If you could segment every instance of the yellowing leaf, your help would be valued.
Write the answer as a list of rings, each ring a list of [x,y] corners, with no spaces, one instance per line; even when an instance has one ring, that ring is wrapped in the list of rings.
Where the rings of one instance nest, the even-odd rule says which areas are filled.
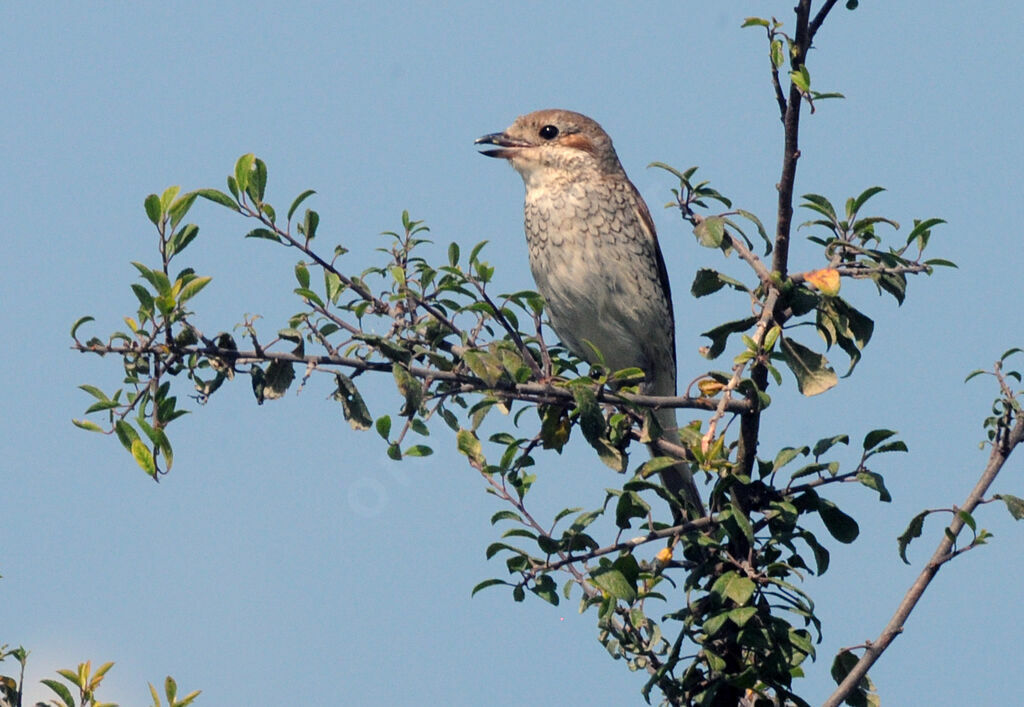
[[[840,289],[840,277],[838,271],[832,268],[827,268],[810,272],[805,275],[805,280],[815,287],[824,294],[828,296],[833,296],[837,295]]]
[[[710,378],[705,378],[698,381],[697,385],[703,397],[713,397],[721,391],[724,385],[718,381]]]
[[[666,564],[672,560],[673,556],[673,551],[671,547],[665,547],[660,550],[656,555],[656,560],[662,564]]]

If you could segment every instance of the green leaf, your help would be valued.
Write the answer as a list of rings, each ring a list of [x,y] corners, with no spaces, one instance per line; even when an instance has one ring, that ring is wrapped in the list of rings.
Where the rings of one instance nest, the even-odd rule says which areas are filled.
[[[311,289],[303,288],[295,288],[294,293],[314,304],[322,308],[326,306],[325,305],[317,293]]]
[[[910,244],[917,240],[921,250],[927,243],[927,238],[930,231],[935,226],[946,223],[945,220],[938,218],[931,218],[915,222],[915,226],[908,235],[906,243]]]
[[[307,241],[311,240],[315,237],[319,222],[319,216],[317,212],[306,208],[304,216],[303,223],[298,226],[300,233],[304,236]]]
[[[335,373],[336,390],[333,394],[334,399],[341,403],[344,416],[354,430],[367,430],[374,422],[361,395],[352,380],[343,373]],[[377,431],[381,433],[381,420],[387,419],[387,429],[380,435],[387,441],[390,428],[390,418],[385,417],[377,420]]]
[[[196,295],[213,279],[208,276],[201,276],[191,280],[181,288],[178,299],[179,303],[183,303]]]
[[[886,487],[882,476],[874,472],[866,471],[859,472],[856,478],[861,484],[878,492],[880,501],[885,502],[891,502],[892,498]]]
[[[236,212],[240,210],[236,200],[230,196],[216,189],[208,188],[198,190],[194,193],[198,196],[228,208]]]
[[[592,389],[583,385],[574,385],[572,391],[577,404],[580,428],[588,442],[598,453],[599,458],[608,466],[618,472],[624,471],[627,460],[622,451],[612,444],[607,435],[608,427]]]
[[[85,411],[85,415],[104,410],[109,410],[117,407],[122,404],[114,400],[98,401],[91,406]]]
[[[155,288],[159,295],[166,296],[170,294],[171,288],[170,282],[166,274],[158,270],[152,270],[140,263],[132,261],[132,265],[140,272],[141,276],[149,282]]]
[[[723,242],[725,233],[725,221],[722,217],[712,216],[699,221],[694,228],[693,231],[697,238],[700,245],[711,248],[720,248]]]
[[[295,266],[294,270],[297,282],[298,282],[301,289],[309,289],[310,285],[310,275],[307,267],[304,262],[300,261]]]
[[[977,530],[976,522],[971,514],[964,510],[960,510],[956,513],[958,518],[973,531]]]
[[[492,515],[490,521],[491,525],[494,525],[501,521],[508,520],[522,523],[523,521],[522,517],[516,512],[509,510],[501,510]]]
[[[705,621],[702,627],[708,637],[714,637],[723,627],[729,619],[728,612],[721,612]],[[719,659],[721,667],[717,667],[715,663],[719,661],[712,662],[712,654],[705,648],[703,652],[707,659],[709,659],[709,663],[713,669],[724,669],[725,663]]]
[[[557,587],[553,579],[550,575],[544,574],[539,576],[535,580],[535,584],[530,588],[533,593],[542,599],[555,606],[559,605],[559,599],[557,591]]]
[[[91,316],[84,316],[76,320],[72,326],[70,334],[73,339],[76,338],[76,334],[78,329],[84,324],[96,320]]]
[[[395,362],[392,367],[393,374],[398,390],[405,400],[399,414],[403,416],[412,416],[416,414],[422,402],[423,390],[421,382],[416,378],[400,363]]]
[[[1024,499],[1008,494],[996,494],[995,498],[1003,501],[1006,505],[1007,509],[1015,520],[1024,520]]]
[[[344,286],[339,275],[332,271],[324,270],[325,286],[325,292],[328,300],[333,303],[336,302],[338,297],[343,290]]]
[[[845,704],[855,707],[880,707],[881,702],[875,690],[874,684],[866,674],[846,698]],[[836,656],[831,667],[831,674],[836,684],[840,684],[858,662],[858,658],[848,649],[843,649]],[[846,7],[852,11],[858,4],[857,0],[847,0]]]
[[[850,367],[843,377],[850,376],[861,357],[861,353],[872,337],[874,322],[839,297],[827,297],[821,299],[818,309],[816,323],[817,329],[830,347],[832,343],[838,343],[850,358]]]
[[[883,441],[897,434],[897,432],[893,430],[883,429],[876,429],[868,433],[865,437],[863,443],[863,447],[864,451],[871,450]]]
[[[723,516],[723,522],[726,528],[726,532],[735,537],[737,531],[747,542],[754,543],[754,534],[752,525],[748,516],[734,498],[730,500],[731,513]]]
[[[812,396],[822,393],[835,386],[838,381],[838,377],[834,370],[829,366],[827,358],[796,342],[787,337],[781,337],[781,348],[786,364],[795,375],[800,392],[806,396]]]
[[[89,420],[72,419],[72,423],[79,428],[102,433],[104,430],[97,424]]]
[[[747,577],[741,576],[733,573],[726,585],[725,585],[723,594],[734,602],[739,606],[745,605],[751,598],[756,588],[755,583]]]
[[[255,154],[248,153],[241,156],[236,162],[234,173],[235,184],[240,192],[244,192],[248,190],[250,176],[253,169],[255,158]]]
[[[830,438],[823,438],[818,440],[813,447],[812,453],[815,458],[819,458],[832,447],[837,444],[849,444],[849,436],[845,434],[841,434]]]
[[[765,19],[757,17],[748,17],[744,19],[741,28],[745,28],[751,26],[756,26],[769,27],[769,21]]]
[[[775,69],[781,68],[785,62],[785,51],[783,41],[780,39],[773,39],[770,45],[770,58]]]
[[[696,171],[698,167],[692,167],[683,172],[681,172],[668,164],[658,161],[648,163],[647,168],[658,168],[669,172],[677,177],[681,183],[689,185],[689,179]]]
[[[293,382],[295,376],[294,365],[290,361],[274,360],[268,366],[264,377],[262,394],[264,399],[273,400],[281,398]]]
[[[751,606],[742,606],[728,611],[726,615],[730,621],[738,627],[742,628],[747,622],[757,614],[757,607]]]
[[[468,349],[463,354],[463,359],[472,372],[489,387],[494,387],[505,371],[499,358],[493,354],[477,349]]]
[[[61,699],[66,707],[75,707],[75,702],[69,690],[64,684],[52,679],[42,679],[41,682],[55,692]]]
[[[799,535],[809,546],[815,558],[816,568],[816,572],[819,576],[824,574],[828,569],[830,562],[830,554],[828,550],[819,543],[814,535],[807,531],[805,531]]]
[[[168,258],[181,252],[195,239],[199,232],[199,228],[194,224],[188,224],[169,239],[167,247],[167,252]]]
[[[256,203],[261,204],[265,194],[265,189],[267,181],[267,169],[265,163],[258,158],[254,158],[253,164],[253,168],[249,176],[249,181],[246,190]]]
[[[316,193],[313,189],[307,189],[297,196],[296,198],[292,203],[287,213],[287,220],[290,222],[294,213],[302,202],[312,195]]]
[[[865,190],[854,199],[848,202],[846,212],[847,220],[852,221],[860,210],[864,203],[877,194],[886,190],[880,186],[872,186]]]
[[[797,457],[801,455],[806,455],[809,451],[808,447],[798,448],[785,447],[777,455],[773,463],[772,472],[777,471],[789,463]]]
[[[806,201],[800,206],[824,215],[832,223],[838,223],[838,218],[834,208],[830,201],[825,197],[817,194],[805,194],[802,198]]]
[[[902,274],[883,274],[874,275],[873,279],[880,290],[887,292],[897,300],[898,304],[902,304],[905,298],[906,286],[907,286],[906,277]]]
[[[160,198],[160,209],[162,213],[166,213],[169,209],[180,191],[180,187],[176,185],[166,188]]]
[[[724,350],[727,343],[728,336],[732,334],[745,332],[757,323],[757,317],[750,317],[748,318],[725,323],[701,334],[701,336],[710,338],[712,342],[710,347],[703,354],[706,358],[711,359],[717,358]]]
[[[191,192],[184,195],[175,201],[168,207],[167,212],[171,219],[171,228],[175,229],[193,205],[198,196],[197,192]]]
[[[910,522],[904,532],[898,538],[898,545],[899,555],[904,562],[909,565],[910,563],[906,555],[906,550],[910,543],[913,539],[921,536],[923,528],[923,524],[926,517],[930,512],[926,510],[916,515]]]
[[[83,384],[77,387],[82,390],[88,393],[100,401],[106,401],[110,398],[98,388],[88,384]]]
[[[773,245],[771,239],[768,235],[761,221],[754,213],[741,209],[736,209],[737,214],[750,221],[755,225],[758,231],[759,235],[766,244],[765,255],[769,254],[772,250]]]
[[[697,272],[693,283],[691,287],[691,294],[697,298],[711,294],[719,290],[723,287],[727,285],[741,291],[748,290],[744,284],[732,278],[726,276],[712,269],[706,268],[701,268]]]
[[[260,227],[253,229],[245,235],[245,238],[256,238],[270,240],[275,242],[282,243],[282,238],[275,232],[269,229]]]
[[[573,394],[579,413],[579,420],[580,428],[588,442],[595,443],[603,437],[607,429],[607,425],[593,390],[582,385],[573,386]]]
[[[389,415],[383,415],[375,421],[375,428],[378,434],[386,441],[388,441],[391,428],[391,419]]]
[[[797,86],[804,94],[810,91],[810,77],[806,65],[801,64],[798,69],[790,72],[790,78],[793,84]]]
[[[502,585],[513,586],[509,582],[499,579],[488,579],[479,583],[472,589],[471,596],[475,596],[475,594],[484,589],[493,586]]]
[[[833,503],[827,499],[819,498],[818,503],[818,512],[830,534],[841,543],[848,544],[853,542],[859,534],[859,527],[855,520],[843,512]]]
[[[134,442],[139,440],[139,436],[135,429],[128,423],[123,420],[116,420],[114,427],[115,433],[119,440],[126,449],[131,453]]]
[[[146,214],[153,224],[159,226],[163,216],[160,198],[155,194],[151,194],[146,197],[144,203]]]
[[[616,599],[620,599],[631,604],[636,598],[636,588],[634,584],[630,583],[622,572],[610,565],[596,568],[591,574],[591,579],[595,585]]]
[[[900,452],[909,452],[907,445],[902,440],[896,440],[896,441],[878,446],[873,453]]]
[[[619,495],[615,510],[616,524],[620,529],[625,529],[630,527],[632,518],[646,518],[651,509],[650,505],[641,498],[640,495],[633,491],[625,491]]]

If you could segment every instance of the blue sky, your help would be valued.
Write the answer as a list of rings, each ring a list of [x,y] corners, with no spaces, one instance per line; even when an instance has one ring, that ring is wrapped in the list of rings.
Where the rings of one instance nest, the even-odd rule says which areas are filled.
[[[521,182],[514,172],[478,156],[471,142],[533,109],[564,106],[600,120],[654,214],[674,285],[681,380],[704,372],[699,332],[743,313],[744,303],[725,294],[697,302],[687,292],[697,266],[744,270],[697,245],[672,211],[661,210],[672,181],[648,162],[693,166],[738,204],[771,222],[782,147],[762,33],[738,28],[744,16],[774,14],[791,26],[789,3],[652,3],[639,8],[531,2],[485,11],[478,4],[222,4],[7,3],[0,9],[1,199],[5,236],[0,241],[0,322],[5,341],[2,529],[0,533],[0,641],[29,647],[32,682],[85,659],[115,661],[105,698],[133,706],[170,672],[185,690],[204,689],[200,704],[636,704],[642,680],[611,661],[595,639],[594,617],[491,590],[469,600],[472,585],[503,570],[483,557],[496,504],[441,428],[434,433],[435,456],[394,465],[376,436],[350,431],[323,383],[258,408],[244,379],[174,426],[176,468],[160,485],[153,484],[113,440],[75,430],[70,423],[89,403],[77,384],[116,385],[116,362],[72,354],[66,332],[80,314],[97,316],[97,333],[114,329],[131,309],[132,260],[154,263],[156,253],[142,198],[169,185],[221,187],[238,154],[255,152],[269,164],[271,202],[284,205],[303,188],[314,188],[323,234],[350,247],[350,270],[370,264],[381,231],[396,229],[403,209],[428,223],[438,248],[488,239],[499,285],[508,291],[531,287],[521,227]],[[797,193],[818,192],[838,202],[876,183],[889,189],[870,203],[899,222],[936,215],[950,222],[933,233],[932,255],[957,261],[961,269],[913,281],[902,309],[864,286],[847,294],[876,319],[875,337],[854,377],[815,400],[800,399],[788,379],[765,423],[764,451],[846,431],[856,440],[874,426],[898,429],[912,453],[878,461],[895,501],[880,506],[865,489],[845,487],[829,495],[859,519],[862,535],[852,547],[833,545],[832,570],[806,583],[825,622],[825,639],[802,693],[814,703],[832,689],[827,667],[835,650],[875,637],[937,542],[937,522],[911,548],[912,568],[897,559],[895,538],[918,510],[962,502],[984,462],[982,421],[995,390],[963,377],[1021,341],[1019,214],[1024,142],[1020,138],[1023,7],[996,2],[967,13],[961,5],[915,1],[834,11],[810,59],[813,86],[847,94],[806,114]],[[978,513],[995,540],[947,566],[873,676],[888,704],[1006,704],[1019,694],[1018,626],[1024,529],[992,504]],[[215,279],[196,302],[204,327],[222,330],[257,312],[271,332],[300,305],[291,297],[293,254],[242,238],[247,225],[202,203],[190,215],[202,232],[187,254],[196,270]],[[542,508],[601,504],[603,488],[620,481],[581,449],[541,466],[535,502]],[[995,490],[1022,495],[1021,459],[1014,459]],[[365,383],[367,395],[393,396],[390,379]],[[792,255],[794,270],[818,266],[807,248]]]

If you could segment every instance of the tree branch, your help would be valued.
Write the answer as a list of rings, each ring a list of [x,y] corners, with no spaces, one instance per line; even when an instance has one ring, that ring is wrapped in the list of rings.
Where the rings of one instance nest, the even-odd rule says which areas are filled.
[[[277,361],[316,366],[335,366],[370,372],[392,372],[392,363],[383,361],[369,361],[359,358],[330,355],[302,355],[291,352],[249,351],[212,346],[196,346],[181,347],[175,352],[185,357],[192,355],[226,360],[236,365]],[[527,383],[492,386],[473,376],[462,373],[418,366],[409,366],[408,370],[416,378],[438,380],[462,386],[457,392],[467,393],[493,391],[519,400],[565,405],[575,405],[575,399],[571,391],[550,383]],[[741,413],[751,410],[751,404],[744,400],[721,401],[711,398],[683,396],[654,396],[612,391],[602,387],[596,391],[597,401],[611,405],[628,403],[644,407],[686,408],[712,411],[719,408],[730,412]],[[86,353],[143,356],[166,356],[168,352],[164,346],[135,346],[91,345],[87,343],[75,343],[70,348]]]
[[[866,643],[865,652],[831,696],[823,703],[823,707],[838,707],[855,688],[871,667],[892,642],[903,630],[904,624],[938,571],[950,558],[954,540],[964,526],[964,520],[957,513],[934,553],[904,597],[890,621],[875,641]],[[981,476],[962,506],[962,510],[971,513],[981,503],[988,488],[994,481],[1015,447],[1024,439],[1024,415],[1019,415],[1013,427],[995,441],[987,464]]]
[[[597,557],[625,550],[633,549],[647,543],[695,531],[705,530],[718,524],[718,520],[707,515],[697,520],[650,532],[646,535],[636,537],[578,555],[563,555],[557,561],[532,567],[528,574],[533,577],[540,573],[556,570],[573,563],[584,562]]]
[[[784,127],[784,144],[783,167],[778,189],[779,193],[773,270],[778,272],[783,279],[787,276],[789,248],[793,211],[792,206],[797,164],[800,155],[799,144],[799,121],[803,94],[795,83],[791,82],[789,96],[783,121]],[[803,64],[814,37],[837,0],[827,0],[810,22],[811,0],[800,0],[796,10],[797,21],[792,50],[791,69],[797,72]]]

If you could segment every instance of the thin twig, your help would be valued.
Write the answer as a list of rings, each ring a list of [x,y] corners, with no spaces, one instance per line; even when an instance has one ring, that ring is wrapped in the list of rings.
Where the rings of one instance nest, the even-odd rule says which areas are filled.
[[[718,423],[728,410],[732,401],[731,395],[740,382],[748,364],[755,359],[749,359],[734,365],[732,378],[723,389],[714,413],[708,424],[708,428],[702,440],[702,446],[706,447],[714,439]],[[753,341],[760,348],[769,329],[769,324],[773,319],[775,306],[778,300],[778,289],[771,288],[763,306],[761,315],[757,323]]]
[[[584,562],[605,555],[625,550],[629,550],[660,539],[671,538],[687,533],[705,530],[716,525],[718,520],[709,516],[705,516],[697,520],[651,532],[645,535],[622,541],[578,555],[562,555],[558,561],[535,566],[531,570],[530,575],[534,576],[539,573],[556,570],[574,562]]]

